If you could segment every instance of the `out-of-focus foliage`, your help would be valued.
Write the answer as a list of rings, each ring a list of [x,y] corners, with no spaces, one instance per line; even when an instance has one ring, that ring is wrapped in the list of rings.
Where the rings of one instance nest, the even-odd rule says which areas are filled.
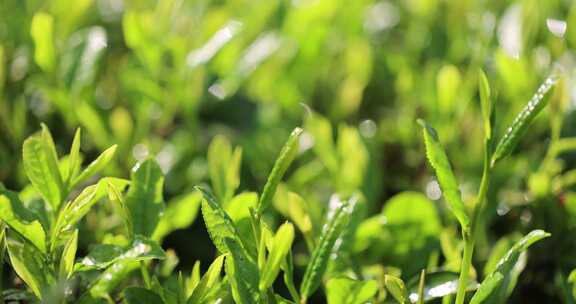
[[[575,302],[576,237],[576,51],[576,2],[565,0],[460,0],[354,0],[221,1],[199,0],[1,0],[0,5],[0,179],[1,253],[5,275],[1,279],[4,299],[55,298],[63,277],[86,289],[67,296],[85,301],[100,297],[138,303],[151,291],[168,303],[246,299],[271,286],[283,297],[279,302],[310,296],[309,302],[354,303],[374,298],[378,302],[418,298],[418,273],[427,268],[425,300],[434,286],[453,283],[462,263],[461,212],[453,217],[454,201],[445,201],[433,171],[427,168],[418,117],[435,127],[447,156],[462,199],[457,210],[472,212],[481,180],[486,142],[494,149],[504,134],[525,133],[507,146],[492,173],[470,271],[470,290],[498,282],[498,262],[526,233],[539,228],[552,234],[517,257],[508,283],[497,291],[511,303]],[[535,113],[526,104],[549,75],[556,75],[555,84]],[[292,252],[286,254],[276,240],[285,219],[294,223]],[[274,174],[266,183],[287,138],[297,126],[303,129]],[[120,258],[142,243],[159,253],[127,259]],[[340,208],[345,214],[344,224],[334,228],[328,240],[324,233]],[[193,186],[210,185],[216,199],[211,206]],[[242,275],[255,269],[266,269],[265,276],[247,283]],[[530,126],[513,123],[517,114],[527,106]],[[211,214],[220,233],[216,238],[207,220]],[[239,246],[232,258],[215,257]],[[141,288],[119,288],[142,281]],[[246,293],[230,293],[229,284]],[[452,289],[440,301],[452,301]],[[222,232],[222,221],[235,228]],[[48,127],[33,136],[43,121]],[[204,224],[218,246],[213,247]],[[197,216],[203,204],[204,222]],[[277,255],[288,261],[278,266]],[[92,257],[87,266],[80,257]],[[344,209],[339,203],[355,201]],[[37,276],[42,267],[52,268]],[[357,298],[341,297],[354,292]]]

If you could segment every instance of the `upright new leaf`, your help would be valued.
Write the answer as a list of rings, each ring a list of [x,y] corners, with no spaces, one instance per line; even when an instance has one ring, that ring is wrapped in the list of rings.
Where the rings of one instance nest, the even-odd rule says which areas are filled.
[[[6,190],[0,189],[0,218],[5,224],[31,243],[43,253],[46,253],[46,237],[44,229],[35,214],[26,209],[20,201],[17,194]]]
[[[66,185],[70,188],[71,183],[76,177],[80,169],[81,165],[80,153],[81,135],[81,130],[79,127],[76,132],[72,143],[68,160],[68,169],[64,177]]]
[[[394,298],[397,301],[402,304],[403,304],[407,303],[408,299],[408,293],[405,286],[404,282],[399,278],[389,275],[385,275],[385,279],[384,281],[386,288]]]
[[[328,223],[326,223],[316,247],[313,253],[310,261],[306,269],[300,288],[300,293],[302,298],[306,298],[314,292],[319,286],[323,275],[327,267],[330,255],[332,253],[334,245],[341,233],[349,218],[350,214],[353,209],[348,202],[342,202],[334,211]]]
[[[484,128],[485,139],[488,141],[492,138],[492,118],[493,114],[492,113],[493,109],[491,97],[491,93],[489,83],[487,78],[484,72],[480,69],[479,76],[479,86],[481,106]]]
[[[211,239],[218,250],[222,254],[228,253],[229,249],[226,244],[225,239],[228,238],[240,240],[237,230],[232,220],[220,205],[216,201],[213,195],[207,190],[200,187],[195,188],[202,193],[204,198],[202,202],[202,212],[205,224]]]
[[[163,195],[163,184],[164,178],[161,169],[153,159],[149,159],[135,166],[131,175],[131,184],[126,197],[126,204],[131,214],[134,235],[141,235],[149,237],[153,234],[160,219],[161,214],[164,208]]]
[[[78,230],[75,230],[74,232],[67,242],[62,253],[60,261],[60,276],[63,278],[68,278],[72,273],[77,249],[78,239]]]
[[[303,130],[300,128],[295,128],[288,139],[281,151],[268,178],[259,201],[257,211],[260,214],[266,210],[270,204],[280,181],[298,151],[299,138]]]
[[[493,166],[496,162],[510,154],[520,139],[524,134],[533,120],[546,105],[547,99],[544,98],[551,89],[556,83],[556,78],[552,77],[548,77],[545,81],[538,89],[535,95],[530,100],[527,105],[523,108],[513,121],[512,125],[508,127],[505,134],[500,140],[492,157],[491,166]]]
[[[53,38],[54,24],[54,18],[48,14],[43,12],[39,12],[34,15],[32,19],[30,33],[34,42],[35,46],[34,58],[36,62],[44,71],[49,72],[53,71],[56,61],[55,54],[55,50]]]
[[[440,142],[436,131],[423,120],[418,120],[418,123],[422,126],[427,158],[434,169],[443,194],[451,211],[459,221],[464,231],[468,231],[469,229],[470,221],[465,209],[457,182],[446,154]]]
[[[52,138],[46,126],[42,124],[42,134],[32,136],[25,140],[23,147],[23,158],[24,168],[27,175],[32,184],[51,207],[55,210],[58,208],[63,198],[64,186],[58,166],[58,160]]]
[[[470,304],[491,303],[501,303],[505,302],[507,284],[502,284],[505,282],[509,282],[510,274],[521,254],[525,251],[534,243],[542,239],[550,236],[550,234],[542,230],[534,230],[515,243],[514,245],[498,263],[495,270],[486,277],[471,300]]]
[[[240,183],[240,179],[239,177],[242,151],[239,147],[233,150],[228,140],[222,136],[217,136],[212,141],[208,149],[208,159],[210,179],[216,196],[221,203],[226,205],[233,196]]]
[[[220,275],[224,260],[225,255],[221,255],[213,261],[209,268],[200,281],[195,287],[190,297],[187,302],[189,304],[194,304],[203,303],[204,298],[216,284],[220,278]]]
[[[78,176],[74,178],[70,186],[73,187],[86,180],[102,170],[110,161],[113,157],[117,148],[117,145],[113,145],[100,154],[97,158],[84,169]]]
[[[75,225],[85,216],[95,203],[105,196],[109,187],[109,184],[112,184],[119,188],[123,189],[128,183],[128,181],[123,179],[108,177],[100,180],[97,184],[88,186],[73,200],[68,203],[61,211],[58,215],[53,229],[51,242],[53,242],[52,246],[56,245],[54,242],[61,238],[65,237],[75,229]]]
[[[274,237],[270,253],[262,271],[259,284],[259,289],[264,290],[272,285],[279,272],[281,264],[285,259],[292,245],[294,238],[294,228],[292,224],[288,223],[284,223],[278,230]]]

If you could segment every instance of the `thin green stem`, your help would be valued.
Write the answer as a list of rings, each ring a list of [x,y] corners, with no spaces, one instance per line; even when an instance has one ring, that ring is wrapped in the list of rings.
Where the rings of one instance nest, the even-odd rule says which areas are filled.
[[[150,276],[146,267],[146,265],[144,261],[140,261],[140,268],[143,279],[146,286],[146,287],[150,289],[152,287],[150,279]]]
[[[456,298],[456,304],[462,304],[464,303],[466,291],[468,283],[468,279],[471,266],[476,238],[478,234],[478,226],[485,208],[485,202],[490,180],[491,169],[490,164],[490,158],[489,153],[485,153],[485,158],[484,162],[482,178],[476,202],[474,207],[471,224],[470,231],[463,231],[464,249],[460,273]]]

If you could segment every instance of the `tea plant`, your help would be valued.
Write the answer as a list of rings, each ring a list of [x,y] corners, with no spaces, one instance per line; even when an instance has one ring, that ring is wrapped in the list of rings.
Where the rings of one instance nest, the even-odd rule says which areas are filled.
[[[206,186],[197,186],[195,191],[165,206],[163,198],[164,175],[154,159],[143,160],[134,167],[129,180],[115,177],[99,177],[115,155],[116,146],[110,147],[82,170],[81,131],[77,130],[68,155],[58,158],[50,131],[44,124],[40,132],[28,138],[23,145],[23,166],[31,184],[19,193],[2,188],[0,196],[0,218],[2,222],[2,255],[6,254],[13,270],[28,288],[19,290],[7,289],[2,294],[6,300],[24,299],[52,303],[76,302],[81,303],[115,302],[120,299],[128,303],[201,303],[224,302],[247,303],[308,303],[321,288],[329,303],[354,303],[377,302],[422,303],[441,298],[447,304],[455,294],[456,304],[465,303],[467,292],[474,292],[469,303],[500,303],[506,301],[522,269],[528,247],[551,234],[535,229],[493,257],[497,259],[486,267],[482,283],[476,283],[477,272],[472,265],[476,242],[488,213],[487,195],[492,171],[512,152],[531,122],[547,103],[547,95],[556,84],[557,78],[548,78],[497,143],[494,137],[495,111],[487,78],[482,72],[478,75],[484,134],[484,162],[481,183],[475,201],[470,206],[464,203],[456,177],[436,131],[422,119],[418,121],[422,128],[427,157],[434,170],[447,205],[459,224],[463,242],[463,250],[458,273],[431,265],[406,284],[392,269],[375,272],[353,258],[362,254],[353,247],[364,246],[367,237],[376,237],[380,224],[365,216],[366,203],[362,195],[341,184],[343,192],[332,196],[319,231],[314,232],[311,218],[316,218],[300,195],[290,191],[280,182],[299,152],[303,130],[297,127],[290,135],[272,168],[260,195],[250,192],[236,193],[239,186],[242,150],[234,147],[223,137],[215,137],[208,150],[208,161],[213,192]],[[217,251],[216,256],[204,274],[196,261],[190,275],[170,275],[177,262],[173,254],[162,249],[158,242],[171,231],[188,226],[195,218],[200,207],[207,231]],[[83,220],[99,203],[105,204],[121,222],[101,244],[89,244],[90,251],[81,257],[78,252]],[[417,193],[404,192],[393,199],[385,206],[388,221],[395,221],[392,209],[411,204],[423,211],[429,203]],[[302,278],[297,280],[293,249],[299,231],[304,237],[308,252]],[[270,214],[271,206],[288,203],[290,222],[278,223]],[[315,134],[329,130],[319,117],[313,115],[306,124]],[[341,167],[345,158],[338,156],[324,160],[334,168]],[[343,127],[342,136],[349,136],[346,142],[354,142],[352,133]],[[449,259],[450,244],[446,243],[443,249]],[[439,230],[441,225],[431,223],[428,229]],[[567,279],[567,284],[575,281],[573,272]]]

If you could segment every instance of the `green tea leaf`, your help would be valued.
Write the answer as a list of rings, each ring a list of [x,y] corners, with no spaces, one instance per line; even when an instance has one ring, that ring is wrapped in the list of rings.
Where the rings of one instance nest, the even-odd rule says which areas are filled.
[[[53,246],[56,245],[57,240],[65,237],[74,230],[77,223],[85,216],[95,203],[105,196],[109,187],[108,185],[112,184],[116,187],[123,189],[129,183],[125,179],[107,177],[102,179],[96,184],[86,187],[75,199],[71,201],[62,209],[57,218],[53,229],[51,241]]]
[[[277,187],[284,174],[298,152],[299,142],[299,138],[303,131],[301,128],[295,128],[282,149],[275,163],[262,192],[258,205],[257,211],[260,215],[268,208],[271,203]]]
[[[398,302],[403,304],[408,302],[408,293],[405,286],[404,282],[399,278],[389,275],[385,275],[384,282],[386,288],[394,298]]]
[[[548,92],[556,85],[556,77],[548,77],[538,89],[535,95],[530,100],[526,106],[520,111],[499,142],[491,159],[491,166],[494,166],[496,162],[509,155],[515,147],[520,139],[527,130],[530,124],[546,105],[547,101],[546,97]]]
[[[202,208],[202,212],[205,224],[212,241],[220,253],[223,254],[230,252],[224,240],[228,238],[239,240],[239,234],[232,220],[220,205],[216,201],[213,195],[206,189],[200,187],[196,187],[197,190],[203,194]]]
[[[418,120],[418,123],[422,126],[427,158],[434,169],[444,197],[451,211],[458,220],[464,231],[469,231],[470,221],[465,209],[464,204],[462,200],[460,191],[449,161],[443,148],[440,142],[436,131],[423,120]]]
[[[112,159],[114,155],[118,145],[114,145],[104,151],[77,176],[73,180],[70,187],[72,188],[82,182],[93,176],[101,171]]]
[[[138,287],[127,287],[123,292],[125,303],[130,304],[161,304],[165,301],[157,294],[151,291],[144,288]]]
[[[231,286],[233,299],[236,303],[243,304],[260,303],[259,298],[258,286],[259,278],[258,268],[256,264],[237,240],[229,238],[225,238],[225,242],[230,251],[225,261],[225,270]]]
[[[68,168],[67,173],[63,176],[65,183],[68,187],[68,190],[70,190],[70,186],[72,181],[76,178],[79,172],[81,165],[80,153],[81,137],[81,130],[79,127],[76,131],[72,144],[68,160]]]
[[[161,219],[153,235],[153,239],[158,240],[162,240],[165,236],[174,231],[179,229],[183,229],[191,225],[195,220],[202,201],[202,195],[195,191],[176,198],[167,203],[167,206]]]
[[[50,273],[45,270],[50,268],[43,256],[36,248],[26,243],[20,243],[13,241],[7,241],[7,248],[11,264],[17,274],[28,286],[38,298],[42,299],[50,285],[54,282],[54,278],[51,277]]]
[[[61,256],[60,263],[60,276],[63,278],[69,278],[72,273],[74,267],[74,263],[78,244],[78,230],[75,230],[71,237],[69,239],[65,246]]]
[[[378,290],[378,286],[377,282],[373,280],[363,281],[359,281],[344,277],[337,277],[329,280],[326,287],[327,299],[328,304],[357,304],[370,303],[374,298]]]
[[[41,195],[45,201],[49,203],[53,210],[57,210],[63,198],[64,192],[64,186],[58,166],[58,160],[52,138],[49,131],[45,125],[42,125],[42,131],[40,135],[34,135],[25,140],[23,146],[23,161],[26,174],[32,184]]]
[[[506,301],[507,293],[507,285],[510,280],[511,272],[522,253],[528,249],[533,243],[550,236],[550,234],[542,230],[534,230],[514,244],[514,245],[499,262],[495,270],[486,277],[471,300],[470,304],[491,303],[502,303]]]
[[[221,270],[224,262],[225,255],[221,255],[214,260],[207,271],[203,276],[199,283],[193,290],[192,294],[186,303],[191,304],[203,303],[204,298],[216,284],[220,279]]]
[[[353,208],[350,206],[350,202],[344,201],[332,211],[333,213],[325,225],[319,240],[306,269],[300,288],[300,294],[304,299],[311,295],[319,286],[321,282],[321,279],[327,267],[330,255],[332,253],[334,245],[341,233],[343,228],[346,224]]]
[[[493,109],[493,105],[489,82],[484,72],[481,69],[479,72],[479,86],[481,106],[484,128],[485,139],[488,141],[492,138]]]
[[[470,303],[471,304],[475,304],[484,303],[491,294],[501,285],[504,278],[504,274],[497,272],[489,276],[483,281],[481,286],[474,295]]]
[[[100,244],[94,247],[91,252],[78,263],[75,266],[75,271],[84,271],[94,269],[104,269],[115,263],[126,261],[142,261],[154,259],[165,259],[165,252],[156,242],[145,238],[141,236],[136,236],[134,240],[130,246],[123,248],[119,246],[110,244]]]
[[[131,184],[126,197],[126,204],[131,214],[131,220],[133,224],[133,234],[149,237],[153,234],[157,226],[164,208],[163,193],[163,185],[164,177],[160,168],[154,160],[148,159],[136,165],[131,174]]]
[[[19,199],[16,193],[6,190],[0,188],[0,218],[5,224],[27,240],[43,253],[47,253],[46,240],[46,234],[39,220],[35,214],[25,208]]]
[[[260,278],[259,287],[260,290],[265,290],[271,286],[276,278],[280,270],[281,263],[285,260],[286,256],[290,250],[294,239],[294,226],[290,223],[284,223],[278,230],[272,241],[273,243],[268,258],[264,267]]]
[[[53,34],[54,30],[54,19],[50,14],[43,12],[39,12],[34,15],[32,19],[30,33],[34,42],[35,46],[34,58],[36,62],[44,71],[49,72],[53,71],[56,63],[56,59]]]
[[[209,172],[212,186],[217,199],[219,200],[225,207],[233,196],[240,183],[240,177],[239,179],[241,160],[242,150],[238,147],[233,152],[230,142],[223,136],[216,136],[212,141],[208,149],[208,154],[207,156],[209,168]]]
[[[314,142],[313,149],[318,157],[329,171],[334,173],[338,171],[339,163],[333,137],[333,130],[329,120],[316,113],[313,113],[307,117],[305,123],[305,129],[313,136]]]

